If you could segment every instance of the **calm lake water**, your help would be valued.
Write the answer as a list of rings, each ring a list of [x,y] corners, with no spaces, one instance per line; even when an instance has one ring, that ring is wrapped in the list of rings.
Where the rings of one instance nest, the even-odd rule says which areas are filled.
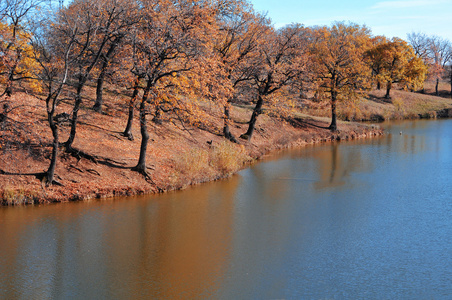
[[[281,154],[243,171],[229,180],[210,184],[167,195],[40,206],[0,208],[0,299],[301,299],[452,299],[452,120],[393,123],[387,126],[386,136],[372,140],[349,142],[306,148]]]

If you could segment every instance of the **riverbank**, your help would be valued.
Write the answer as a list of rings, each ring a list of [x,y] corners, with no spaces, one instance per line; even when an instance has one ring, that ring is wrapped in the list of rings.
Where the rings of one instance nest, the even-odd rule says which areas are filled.
[[[61,151],[56,170],[56,179],[62,185],[46,187],[35,175],[45,171],[49,163],[51,148],[51,132],[46,123],[45,106],[43,101],[24,93],[13,95],[12,101],[16,107],[2,123],[0,170],[0,200],[2,204],[10,205],[15,204],[61,202],[119,196],[155,193],[181,189],[191,185],[216,180],[227,177],[266,154],[277,150],[319,143],[357,139],[378,136],[383,133],[377,125],[340,121],[337,132],[328,131],[330,118],[319,114],[296,113],[290,118],[282,119],[264,115],[259,116],[256,130],[251,142],[240,140],[238,145],[225,141],[221,134],[222,126],[221,110],[213,108],[206,108],[208,119],[204,120],[204,128],[188,127],[175,120],[169,120],[160,125],[149,122],[151,139],[147,154],[151,180],[147,180],[141,175],[131,170],[138,160],[140,145],[140,134],[137,119],[132,131],[135,138],[132,142],[121,134],[125,127],[126,99],[118,95],[109,97],[103,115],[90,110],[93,102],[87,99],[80,115],[80,122],[74,147],[90,155],[91,159],[70,155]],[[250,106],[233,106],[231,131],[236,137],[245,132],[251,111]],[[61,126],[61,141],[65,141],[69,132],[69,126]],[[59,105],[60,112],[71,112],[71,106],[70,102]],[[378,103],[373,99],[369,99],[367,105]],[[393,103],[388,102],[381,105],[396,107]],[[443,103],[441,109],[452,108]],[[346,109],[342,108],[342,118],[347,119],[344,115]],[[421,95],[419,102],[427,101]]]

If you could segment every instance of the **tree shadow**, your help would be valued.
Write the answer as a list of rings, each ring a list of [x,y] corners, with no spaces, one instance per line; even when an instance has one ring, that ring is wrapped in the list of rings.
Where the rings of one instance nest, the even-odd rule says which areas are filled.
[[[373,102],[381,104],[388,104],[392,103],[392,99],[391,98],[387,98],[383,96],[382,97],[378,97],[374,95],[368,94],[370,95],[367,95],[366,99]]]
[[[113,160],[113,159],[96,155],[90,154],[86,152],[76,148],[72,148],[68,151],[65,152],[69,154],[78,160],[85,159],[90,161],[96,164],[99,164],[118,169],[132,169],[132,167],[128,167],[127,168],[126,163]]]
[[[329,131],[329,125],[324,126],[325,122],[317,121],[313,119],[309,118],[288,118],[287,120],[294,128],[305,129],[313,128],[328,129]]]

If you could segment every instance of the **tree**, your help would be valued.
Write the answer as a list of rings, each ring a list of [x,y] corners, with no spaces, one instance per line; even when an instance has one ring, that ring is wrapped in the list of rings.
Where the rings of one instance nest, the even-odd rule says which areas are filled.
[[[249,59],[253,59],[253,56],[259,55],[258,48],[269,28],[270,20],[263,16],[255,13],[252,8],[247,2],[239,0],[224,0],[217,3],[217,20],[218,28],[213,47],[214,51],[218,56],[227,78],[223,78],[224,83],[230,86],[231,89],[236,89],[240,83],[251,79],[249,72],[242,72]],[[230,109],[234,99],[232,94],[224,103],[224,120],[223,133],[226,139],[236,142],[235,138],[230,131]]]
[[[431,39],[425,34],[424,33],[420,33],[413,32],[409,34],[408,35],[408,40],[414,51],[415,55],[421,58],[426,64],[430,62],[430,58],[429,56]]]
[[[380,68],[380,72],[377,76],[377,80],[383,82],[387,82],[385,99],[390,99],[390,91],[393,83],[401,83],[407,85],[410,89],[415,89],[422,86],[425,78],[426,68],[421,58],[415,55],[413,48],[405,41],[399,38],[394,38],[391,40],[387,40],[374,46],[366,52],[366,59],[373,65],[375,65],[377,61]]]
[[[54,30],[56,35],[62,42],[68,43],[68,41],[74,39],[74,44],[70,59],[71,60],[70,73],[73,80],[75,89],[74,104],[71,121],[71,130],[68,139],[65,143],[66,151],[71,152],[73,143],[75,138],[78,119],[78,114],[82,101],[82,92],[89,78],[104,52],[104,50],[110,42],[115,40],[117,32],[130,23],[124,21],[127,16],[125,9],[119,9],[116,0],[110,0],[106,1],[98,0],[75,0],[66,8],[62,8],[59,13]]]
[[[431,68],[433,62],[430,56],[430,48],[431,38],[425,34],[423,33],[419,33],[413,32],[409,34],[408,35],[408,40],[410,44],[413,48],[414,52],[417,57],[421,58],[425,66]],[[423,94],[425,91],[425,89],[423,85],[421,91]]]
[[[436,96],[439,96],[439,82],[445,72],[445,68],[448,63],[452,61],[452,46],[450,41],[444,39],[437,36],[433,36],[428,40],[430,41],[428,51],[429,49],[429,55],[431,59],[432,64],[430,72],[436,81],[435,92]],[[451,90],[452,93],[452,87]]]
[[[128,103],[128,116],[127,123],[125,129],[123,133],[123,136],[127,137],[130,141],[134,139],[132,132],[132,127],[134,116],[134,110],[135,104],[139,96],[140,87],[140,83],[143,78],[143,74],[138,74],[140,75],[136,76],[133,84],[133,92]]]
[[[180,92],[189,86],[182,84],[181,76],[193,70],[193,62],[204,54],[205,46],[211,33],[207,31],[213,23],[213,12],[207,4],[200,1],[185,0],[181,1],[171,0],[141,0],[141,21],[138,29],[134,34],[134,64],[133,73],[137,76],[141,76],[145,82],[140,103],[140,124],[141,140],[140,153],[137,165],[133,169],[147,176],[146,157],[147,146],[149,141],[149,134],[147,128],[147,102],[151,103],[154,108],[154,118],[160,115],[163,105],[178,105],[178,99],[174,95],[174,89]]]
[[[337,101],[348,101],[357,97],[360,92],[369,89],[370,70],[364,61],[364,53],[370,46],[370,31],[367,27],[354,24],[348,24],[337,22],[330,27],[326,27],[313,28],[311,44],[311,53],[313,57],[314,65],[312,69],[314,81],[318,87],[319,93],[325,93],[330,96],[332,119],[329,129],[334,131],[337,130]]]
[[[97,78],[96,95],[96,100],[93,109],[98,112],[101,112],[103,103],[103,88],[106,76],[108,76],[108,70],[120,72],[129,72],[123,69],[128,65],[124,63],[130,53],[126,43],[131,41],[127,39],[130,31],[133,26],[139,22],[138,17],[139,15],[136,1],[116,0],[108,1],[105,10],[106,15],[112,15],[111,12],[115,12],[116,16],[111,19],[110,32],[108,40],[100,57],[100,61],[99,74]],[[116,54],[119,54],[120,59],[115,60]]]
[[[52,35],[53,30],[50,29],[53,23],[48,19],[39,27],[40,34],[35,34],[31,44],[33,47],[35,60],[40,66],[35,70],[36,78],[38,79],[43,91],[46,95],[45,99],[47,116],[47,120],[53,136],[51,160],[48,168],[45,173],[45,177],[47,184],[52,184],[57,183],[54,178],[58,155],[59,147],[59,134],[58,125],[59,119],[66,119],[64,114],[56,116],[56,110],[60,100],[60,96],[67,81],[70,61],[69,62],[70,53],[75,41],[75,32],[72,33],[73,39],[65,40],[63,44],[61,40],[54,40],[55,36]]]
[[[376,36],[371,39],[371,44],[372,42],[373,47],[364,54],[370,67],[372,71],[372,76],[377,83],[377,89],[380,90],[382,81],[381,75],[385,64],[383,57],[379,51],[377,46],[387,43],[386,37],[382,36]]]
[[[16,82],[32,78],[32,70],[37,67],[33,58],[33,50],[29,43],[31,36],[28,25],[27,19],[38,7],[41,1],[37,0],[2,0],[0,3],[0,82],[5,84],[5,89],[2,95],[11,96],[14,82]]]
[[[247,132],[240,137],[249,141],[252,137],[258,117],[262,112],[264,103],[279,102],[281,108],[288,104],[284,102],[288,98],[275,96],[274,94],[280,91],[285,87],[293,83],[305,71],[305,67],[307,63],[307,54],[306,29],[299,24],[293,24],[275,31],[269,30],[259,48],[260,55],[249,61],[246,70],[251,76],[250,86],[254,89],[257,96],[257,101],[250,120]]]

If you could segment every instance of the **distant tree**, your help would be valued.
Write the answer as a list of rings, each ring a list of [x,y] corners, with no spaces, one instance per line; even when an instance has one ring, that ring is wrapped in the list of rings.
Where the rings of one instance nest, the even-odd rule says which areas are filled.
[[[377,81],[386,82],[386,93],[385,98],[390,99],[390,91],[393,83],[401,83],[406,85],[411,89],[416,89],[423,85],[424,80],[425,80],[426,68],[421,58],[415,55],[413,48],[405,41],[399,38],[394,38],[391,40],[387,40],[374,46],[366,52],[366,57],[370,64],[372,65],[378,62],[380,70],[377,76]]]
[[[412,47],[416,56],[420,57],[424,62],[426,64],[430,63],[430,56],[429,58],[431,38],[425,34],[423,33],[419,33],[413,32],[409,34],[408,35],[408,41]]]
[[[428,40],[430,41],[429,46],[429,55],[431,59],[432,63],[431,70],[430,72],[436,81],[435,90],[435,94],[439,97],[439,82],[442,78],[446,70],[445,69],[446,65],[452,61],[452,44],[447,40],[437,36],[433,36]]]
[[[414,33],[408,34],[408,39],[414,50],[416,55],[422,58],[424,64],[428,66],[428,77],[436,81],[435,88],[435,94],[439,96],[439,80],[447,73],[451,78],[451,83],[452,81],[452,73],[449,73],[447,66],[452,63],[452,45],[450,41],[437,36],[427,36],[425,33]],[[452,83],[451,84],[451,96],[452,94]]]
[[[347,24],[339,22],[329,27],[319,27],[313,29],[311,44],[311,51],[315,65],[312,69],[319,93],[324,93],[330,96],[332,119],[329,129],[333,130],[337,130],[337,101],[348,101],[356,97],[360,92],[368,89],[370,85],[370,78],[371,72],[364,60],[364,53],[371,46],[370,37],[370,31],[367,27],[354,24]]]
[[[387,43],[386,37],[382,36],[376,36],[371,39],[372,44],[372,48],[365,53],[366,62],[368,63],[372,71],[372,76],[377,84],[377,89],[380,90],[381,88],[382,79],[381,76],[385,65],[385,61],[383,55],[378,51],[380,45]]]
[[[427,75],[432,72],[431,68],[433,64],[433,60],[431,59],[430,52],[430,48],[431,38],[424,33],[419,33],[413,32],[408,35],[408,40],[410,44],[413,48],[415,55],[422,59],[424,65],[431,69],[427,73]],[[421,92],[424,93],[425,91],[424,85],[422,85]]]

